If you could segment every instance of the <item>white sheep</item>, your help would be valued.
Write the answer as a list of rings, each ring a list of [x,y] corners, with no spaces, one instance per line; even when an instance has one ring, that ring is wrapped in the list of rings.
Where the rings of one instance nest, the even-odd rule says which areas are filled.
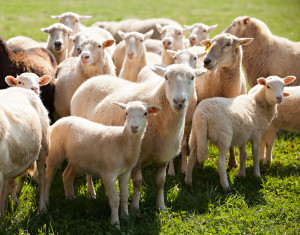
[[[46,48],[52,52],[58,65],[60,63],[68,57],[69,37],[69,35],[72,31],[72,29],[60,23],[56,23],[46,28],[41,28],[41,31],[49,34]]]
[[[196,159],[201,163],[208,153],[207,144],[207,139],[218,146],[219,150],[219,155],[217,163],[221,184],[224,190],[230,189],[226,172],[226,158],[229,147],[238,146],[240,150],[240,166],[238,175],[244,178],[246,173],[245,168],[247,155],[246,150],[246,143],[252,141],[253,167],[253,172],[255,177],[260,177],[259,162],[259,152],[260,142],[270,123],[276,113],[276,105],[282,102],[284,96],[288,96],[288,93],[283,93],[284,85],[291,83],[296,78],[292,76],[281,79],[280,77],[274,76],[269,77],[257,79],[258,84],[253,93],[238,96],[234,98],[230,98],[218,97],[206,99],[200,102],[194,114],[193,118],[192,131],[189,143],[191,152],[188,160],[187,171],[185,181],[188,185],[192,183],[192,172]]]
[[[28,49],[35,47],[42,47],[46,48],[46,43],[42,42],[39,42],[32,39],[28,37],[24,36],[15,36],[17,37],[13,37],[9,39],[8,39],[6,43],[7,43],[8,47],[13,48],[11,49],[16,49],[20,48],[25,50]]]
[[[0,147],[0,153],[1,157],[0,166],[0,190],[1,204],[0,215],[5,216],[7,204],[7,198],[9,193],[8,180],[14,179],[22,174],[38,159],[38,162],[40,197],[39,205],[40,211],[46,209],[44,190],[45,184],[45,161],[48,154],[49,146],[49,122],[48,113],[38,95],[33,92],[26,89],[15,87],[4,89],[5,90],[0,90]]]
[[[189,38],[189,46],[193,47],[194,46],[200,46],[200,42],[204,40],[209,39],[209,33],[215,29],[218,25],[218,24],[210,26],[206,25],[202,23],[195,23],[194,25],[188,26],[185,25],[184,27],[189,30],[190,33]]]
[[[112,57],[114,63],[116,67],[116,73],[119,74],[122,67],[126,52],[126,44],[124,40],[123,40],[117,45]],[[152,39],[147,39],[144,43],[149,58],[150,54],[152,58],[154,53],[158,55],[159,57],[156,56],[156,60],[159,60],[158,64],[159,62],[160,64],[161,60],[160,56],[162,52],[162,44],[160,40]],[[150,58],[152,62],[152,60],[154,59]]]
[[[74,191],[73,184],[74,178],[79,171],[101,177],[104,183],[111,209],[111,223],[119,225],[119,218],[118,214],[119,202],[119,198],[116,187],[116,180],[119,179],[120,192],[121,198],[121,214],[128,216],[128,184],[132,170],[138,160],[141,150],[142,140],[147,123],[147,116],[159,113],[161,109],[155,105],[151,106],[139,101],[135,101],[127,104],[113,103],[120,107],[126,111],[126,120],[124,126],[105,126],[101,124],[95,123],[80,117],[74,117],[74,116],[63,118],[56,122],[51,128],[51,146],[47,160],[45,196],[48,204],[49,200],[49,190],[54,174],[66,158],[69,163],[63,174],[63,179],[66,196],[69,198],[74,198]]]
[[[169,54],[166,50],[174,50],[172,51],[182,50],[185,48],[184,43],[184,35],[186,35],[189,31],[188,29],[184,29],[180,26],[176,25],[172,25],[162,26],[159,24],[156,25],[158,31],[161,33],[163,49],[164,49],[161,56],[162,56],[162,64],[168,65],[173,64],[174,64],[174,60]]]
[[[118,34],[117,32],[119,31],[126,32],[139,32],[144,34],[152,29],[154,30],[154,33],[153,33],[151,38],[160,40],[161,36],[156,27],[156,24],[160,24],[162,26],[170,25],[171,24],[181,26],[175,21],[170,19],[162,18],[154,18],[150,19],[146,19],[144,20],[136,19],[126,19],[121,21],[115,22],[117,21],[105,22],[97,22],[92,25],[95,26],[106,29],[107,30],[112,34],[118,44],[121,40],[122,40]]]
[[[277,114],[270,124],[265,134],[262,138],[260,148],[260,160],[264,160],[264,164],[269,164],[273,161],[272,155],[272,151],[278,129],[284,129],[284,130],[300,132],[300,118],[299,120],[300,112],[300,86],[293,87],[285,87],[285,91],[291,95],[284,99],[282,103],[277,106]],[[266,148],[266,153],[265,151]]]
[[[151,30],[145,34],[137,33],[139,32],[124,33],[120,31],[119,32],[120,37],[125,41],[126,45],[126,52],[122,67],[119,76],[120,77],[130,81],[135,82],[137,81],[137,77],[141,69],[147,65],[148,63],[148,54],[150,54],[146,52],[145,44],[144,42],[152,36],[153,30]]]
[[[81,45],[84,40],[91,39],[101,42],[108,40],[114,40],[113,36],[107,31],[98,27],[88,27],[83,30],[77,33],[73,36],[68,37],[71,39],[74,45],[73,46],[69,53],[69,56],[73,56],[74,57],[79,56],[82,50],[82,49]],[[115,43],[108,48],[107,47],[107,51],[112,58],[113,54],[116,48],[116,47]]]
[[[254,39],[252,43],[246,46],[243,46],[243,65],[246,75],[247,82],[251,88],[256,85],[256,78],[263,76],[265,77],[275,75],[282,77],[293,75],[299,78],[300,76],[300,42],[293,42],[287,39],[273,35],[265,23],[255,18],[244,16],[242,17],[237,17],[225,31],[238,37],[250,37]],[[300,78],[290,85],[296,86],[300,84]]]
[[[108,40],[102,43],[103,44],[91,39],[89,39],[84,41],[81,45],[82,51],[80,57],[71,57],[66,60],[59,65],[57,71],[57,76],[56,87],[54,97],[54,105],[56,112],[60,117],[64,117],[70,115],[70,105],[71,99],[73,95],[79,86],[88,79],[94,76],[103,74],[107,74],[115,76],[115,70],[114,65],[111,58],[106,51],[106,47],[107,48],[114,44],[114,40]]]
[[[164,198],[164,185],[166,173],[167,162],[179,153],[184,129],[184,122],[187,105],[193,94],[194,86],[194,78],[204,73],[202,70],[195,70],[186,65],[172,65],[164,69],[154,66],[153,69],[160,74],[164,74],[165,80],[158,83],[156,80],[142,83],[135,83],[109,76],[99,76],[90,79],[80,86],[73,96],[71,103],[71,115],[79,116],[107,125],[123,125],[125,120],[125,115],[121,113],[116,109],[111,109],[109,104],[112,102],[129,102],[135,100],[139,100],[159,106],[163,110],[154,118],[149,117],[148,124],[142,143],[142,149],[138,163],[132,173],[134,189],[133,202],[132,200],[131,207],[139,209],[139,194],[142,182],[141,168],[151,163],[158,163],[158,170],[156,178],[156,182],[158,191],[157,202],[157,206],[162,209],[166,209]]]

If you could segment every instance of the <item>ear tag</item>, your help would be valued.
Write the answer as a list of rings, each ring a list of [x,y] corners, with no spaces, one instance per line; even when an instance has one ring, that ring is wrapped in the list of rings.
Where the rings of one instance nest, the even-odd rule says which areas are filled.
[[[149,109],[149,112],[154,114],[158,113],[153,109]]]
[[[206,46],[205,51],[208,51],[210,49],[211,45],[211,43],[208,43]]]

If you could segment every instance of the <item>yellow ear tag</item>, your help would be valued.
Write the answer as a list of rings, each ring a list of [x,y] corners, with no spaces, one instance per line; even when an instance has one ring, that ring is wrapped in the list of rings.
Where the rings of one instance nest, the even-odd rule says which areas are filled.
[[[211,43],[208,43],[206,46],[205,51],[208,51],[210,49],[211,45]]]

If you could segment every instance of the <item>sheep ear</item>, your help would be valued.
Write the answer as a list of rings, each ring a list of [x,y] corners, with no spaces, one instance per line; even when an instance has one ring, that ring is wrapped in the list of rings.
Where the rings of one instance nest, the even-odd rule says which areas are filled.
[[[68,35],[70,40],[74,41],[75,40],[75,36]]]
[[[159,32],[160,33],[161,33],[163,28],[160,24],[156,24],[156,27]]]
[[[173,58],[175,58],[176,54],[176,51],[171,50],[167,50],[167,53]]]
[[[123,103],[113,102],[112,104],[119,107],[123,109],[126,109],[127,105]]]
[[[203,51],[205,52],[201,52],[197,53],[197,57],[198,59],[207,54],[207,51]]]
[[[166,68],[156,65],[150,65],[151,70],[160,76],[163,76],[165,73],[167,69],[167,67],[164,67]]]
[[[207,72],[207,69],[194,69],[195,76],[197,77],[201,76]]]
[[[215,29],[218,25],[219,24],[214,24],[216,25],[209,26],[207,32],[209,33]]]
[[[246,25],[250,22],[250,17],[247,17],[243,19],[243,24]]]
[[[191,31],[187,28],[183,28],[182,31],[182,35],[185,35],[189,33]]]
[[[147,106],[148,110],[148,114],[151,115],[155,115],[159,113],[159,111],[160,113],[162,109],[160,107],[153,105],[149,105],[151,106]]]
[[[189,31],[187,32],[191,32],[193,28],[193,26],[190,26],[184,25],[184,29],[187,30]]]
[[[17,80],[12,76],[7,76],[5,77],[5,81],[9,86],[14,87],[12,86],[17,86]]]
[[[286,85],[291,83],[297,78],[294,76],[290,76],[283,78],[283,80],[285,84]]]
[[[49,34],[51,30],[51,28],[49,27],[47,28],[41,28],[41,31],[45,33],[48,33]]]
[[[284,92],[283,95],[283,97],[287,97],[291,95],[290,94],[286,92]]]
[[[52,79],[52,77],[48,75],[44,75],[40,77],[39,86],[43,86],[49,84]]]
[[[207,39],[200,42],[201,47],[202,46],[205,46],[206,47],[211,45],[211,40],[209,39]]]
[[[61,17],[62,16],[51,16],[51,18],[56,19],[54,20],[60,21]]]
[[[126,34],[123,32],[119,30],[118,33],[119,37],[120,36],[124,41],[125,39]]]
[[[79,19],[80,22],[85,21],[91,18],[93,16],[80,16]]]
[[[266,83],[266,82],[265,78],[262,77],[257,79],[257,83],[261,85],[265,85]]]
[[[113,45],[115,41],[113,40],[106,40],[106,41],[102,43],[102,45],[104,48],[109,47]]]
[[[152,35],[154,31],[152,28],[150,31],[145,34],[144,35],[144,40],[149,39]]]
[[[239,44],[237,45],[246,45],[252,42],[253,40],[253,38],[239,38],[237,40],[236,38],[236,42]]]

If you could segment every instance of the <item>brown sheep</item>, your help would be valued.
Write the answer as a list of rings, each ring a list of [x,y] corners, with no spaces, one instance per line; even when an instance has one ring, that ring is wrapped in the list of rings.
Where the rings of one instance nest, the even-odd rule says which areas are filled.
[[[238,37],[252,38],[254,39],[251,44],[243,46],[243,58],[242,63],[246,73],[246,78],[249,85],[251,88],[257,84],[256,79],[260,77],[267,77],[272,75],[276,75],[280,77],[284,77],[289,75],[293,75],[300,78],[300,42],[293,42],[287,39],[273,35],[265,23],[255,18],[244,16],[242,17],[237,17],[225,31]],[[300,79],[298,79],[289,85],[293,86],[300,85]]]
[[[15,49],[13,50],[9,48],[3,38],[0,35],[0,90],[9,87],[5,81],[6,76],[10,75],[15,77],[25,72],[29,72],[37,74],[38,76],[49,75],[55,79],[55,74],[57,65],[54,57],[51,52],[44,48],[33,48],[24,50],[22,49]],[[54,111],[54,97],[55,81],[53,78],[49,85],[41,87],[41,98],[45,106],[49,112],[49,116],[53,122],[52,112]]]

